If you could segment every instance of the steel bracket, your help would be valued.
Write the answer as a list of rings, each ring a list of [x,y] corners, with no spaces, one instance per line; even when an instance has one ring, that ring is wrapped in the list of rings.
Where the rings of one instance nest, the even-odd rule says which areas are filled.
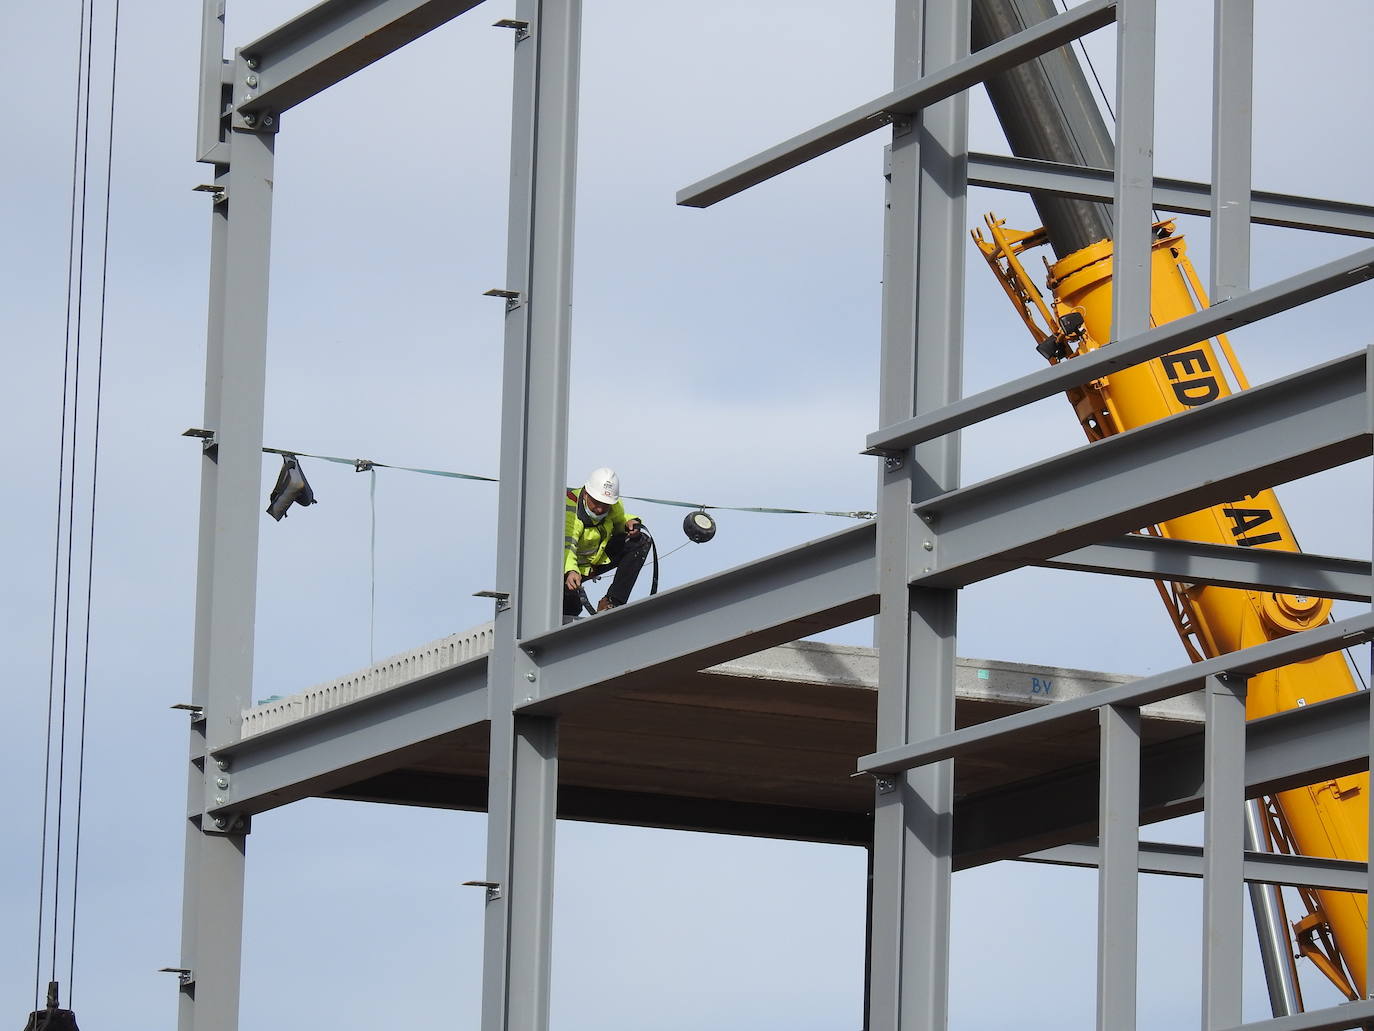
[[[503,298],[505,302],[505,311],[509,313],[523,306],[524,300],[522,294],[518,291],[495,288],[484,291],[484,296]]]
[[[485,897],[487,902],[495,901],[502,898],[502,891],[500,882],[471,880],[471,881],[462,882],[464,886],[476,886],[485,888]]]
[[[494,590],[482,590],[474,593],[472,597],[483,597],[495,599],[495,611],[498,613],[506,611],[511,608],[511,596],[509,592]]]
[[[530,23],[524,19],[499,19],[493,23],[493,27],[514,29],[514,40],[517,44],[530,37]]]

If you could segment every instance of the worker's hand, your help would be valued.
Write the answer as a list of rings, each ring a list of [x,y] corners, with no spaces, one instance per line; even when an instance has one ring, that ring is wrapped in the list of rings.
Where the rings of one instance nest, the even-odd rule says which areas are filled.
[[[625,524],[627,534],[633,535],[638,533],[642,525],[641,521],[637,518],[633,518],[629,520]]]
[[[565,578],[565,585],[568,590],[573,591],[577,591],[582,586],[582,576],[578,571],[573,570],[566,573]]]

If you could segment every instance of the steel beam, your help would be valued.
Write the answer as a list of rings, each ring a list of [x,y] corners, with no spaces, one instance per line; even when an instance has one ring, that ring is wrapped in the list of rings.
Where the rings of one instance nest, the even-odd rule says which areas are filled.
[[[241,714],[251,698],[261,488],[269,260],[274,158],[273,137],[236,132],[233,164],[222,167],[216,183],[229,197],[214,207],[204,423],[215,431],[203,455],[192,704],[201,707],[192,725],[185,865],[181,966],[193,972],[182,984],[177,1022],[181,1031],[236,1031],[238,1019],[246,824],[240,815],[209,816],[231,775],[220,769],[209,754],[239,737]]]
[[[1057,846],[1092,839],[1098,835],[1099,771],[1094,764],[964,798],[955,812],[954,868],[964,869]],[[1369,710],[1369,692],[1358,692],[1251,722],[1246,727],[1245,794],[1250,798],[1300,787],[1329,777],[1353,775],[1369,767],[1369,742],[1365,723]],[[1203,734],[1199,733],[1145,747],[1142,752],[1140,821],[1143,825],[1197,812],[1202,809],[1204,782]],[[1089,732],[1092,714],[1074,723],[1078,732]]]
[[[592,685],[643,680],[675,666],[700,669],[872,615],[878,609],[874,560],[875,524],[868,522],[665,592],[597,617],[524,639],[519,643],[538,673],[525,712],[555,712],[560,698]]]
[[[1084,716],[1102,705],[1129,705],[1138,707],[1201,689],[1207,677],[1225,674],[1248,677],[1342,648],[1357,646],[1374,638],[1374,614],[1366,613],[1141,679],[948,733],[918,744],[883,750],[858,759],[857,772],[884,775],[989,749],[1018,734],[1047,729],[1049,725]]]
[[[548,718],[515,715],[516,705],[532,699],[537,675],[515,642],[550,630],[561,622],[563,492],[566,486],[567,426],[581,15],[581,0],[518,0],[516,17],[528,27],[514,36],[512,140],[506,289],[514,295],[506,310],[503,374],[500,499],[505,532],[497,535],[497,587],[511,602],[497,608],[489,667],[490,740],[486,879],[500,887],[488,890],[485,916],[481,1031],[546,1031],[549,1019],[553,861],[557,796],[557,721]]]
[[[1139,709],[1131,707],[1109,705],[1099,708],[1101,755],[1099,766],[1099,810],[1100,856],[1098,902],[1097,1031],[1129,1031],[1136,1026],[1138,941],[1138,845],[1140,816],[1141,746]]]
[[[1213,119],[1212,148],[1211,261],[1210,299],[1213,304],[1244,294],[1250,288],[1250,234],[1252,177],[1254,26],[1253,0],[1214,0]],[[1238,1009],[1233,1022],[1240,1022]]]
[[[1083,4],[983,50],[907,81],[890,92],[677,192],[678,205],[706,208],[878,129],[901,116],[915,116],[928,107],[952,97],[1002,71],[1039,56],[1110,23],[1116,16],[1117,0],[1087,0]]]
[[[1151,205],[1153,175],[1156,26],[1155,0],[1121,0],[1117,26],[1116,131],[1113,220],[1114,228],[1112,263],[1112,314],[1111,341],[1134,338],[1150,327],[1151,254],[1153,239]]]
[[[242,83],[236,110],[241,114],[280,114],[315,95],[476,6],[482,0],[326,0],[240,49],[252,78]]]
[[[1035,564],[1048,568],[1245,589],[1291,592],[1345,600],[1369,601],[1371,596],[1371,567],[1368,561],[1194,542],[1144,535],[1130,534],[1115,540],[1078,549]]]
[[[1374,278],[1374,246],[1253,291],[1244,296],[1170,322],[1135,337],[1055,365],[960,400],[940,410],[891,424],[868,435],[867,454],[896,454],[916,444],[995,417],[1095,379],[1323,297]]]
[[[197,112],[197,132],[196,155],[198,161],[221,165],[227,163],[229,146],[225,136],[222,116],[230,101],[232,64],[224,59],[225,24],[224,19],[224,0],[202,0],[201,60]]]
[[[943,102],[921,109],[917,103],[902,108],[887,153],[879,417],[891,419],[937,409],[957,398],[961,381],[966,209],[968,96],[950,89],[930,96]],[[946,762],[878,783],[874,795],[867,1027],[881,1031],[941,1031],[947,1027],[953,795],[953,765]],[[875,628],[879,667],[877,740],[894,746],[953,728],[957,594],[949,590],[910,590],[901,571],[912,563],[912,504],[952,488],[958,481],[959,439],[953,436],[915,449],[906,461],[886,463],[878,486],[877,581],[881,604]],[[894,82],[957,81],[960,68],[969,68],[969,0],[898,0],[895,9]]]
[[[969,183],[973,186],[1108,202],[1113,199],[1113,170],[1066,164],[1012,156],[972,153],[969,162]],[[1260,224],[1317,231],[1356,237],[1374,238],[1374,206],[1263,191],[1251,191],[1251,221]],[[1211,184],[1155,176],[1151,201],[1155,209],[1193,215],[1210,215]]]
[[[931,546],[911,573],[913,586],[962,586],[1148,525],[1370,455],[1371,439],[1365,379],[1366,354],[1362,351],[935,499],[919,508]]]
[[[1243,934],[1244,916],[1243,878],[1245,818],[1244,771],[1246,707],[1246,680],[1225,675],[1209,676],[1204,687],[1206,716],[1204,755],[1205,781],[1204,837],[1202,1025],[1205,1031],[1229,1027],[1240,1022],[1243,981],[1243,953],[1237,946]]]
[[[248,738],[217,752],[217,757],[227,762],[232,773],[223,808],[239,813],[258,813],[303,798],[323,794],[403,763],[406,755],[432,749],[444,736],[489,719],[487,690],[488,658],[481,656],[432,676]]]
[[[1362,1000],[1332,1007],[1234,1026],[1225,1031],[1339,1031],[1366,1026],[1374,1017],[1374,1001]]]
[[[1368,885],[1368,869],[1365,863],[1314,857],[1290,855],[1250,850],[1243,854],[1243,880],[1251,884],[1300,886],[1314,889],[1366,893]],[[1202,847],[1163,842],[1141,842],[1139,846],[1139,868],[1142,873],[1200,879],[1204,878],[1204,858]],[[1018,861],[1039,864],[1094,868],[1099,865],[1099,851],[1096,845],[1079,843],[1052,847],[1018,857]]]

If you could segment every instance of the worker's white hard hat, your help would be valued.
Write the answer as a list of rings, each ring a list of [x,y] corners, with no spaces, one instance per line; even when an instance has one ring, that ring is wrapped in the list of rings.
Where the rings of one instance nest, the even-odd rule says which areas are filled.
[[[589,496],[604,504],[614,504],[620,499],[620,486],[617,474],[610,468],[603,467],[595,470],[590,474],[584,486],[585,490]]]

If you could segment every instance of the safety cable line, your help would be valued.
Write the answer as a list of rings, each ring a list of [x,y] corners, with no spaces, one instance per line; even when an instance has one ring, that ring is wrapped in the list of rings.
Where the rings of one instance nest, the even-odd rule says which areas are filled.
[[[40,838],[40,873],[34,980],[34,1011],[39,1009],[42,962],[44,917],[47,894],[48,842],[53,740],[53,712],[56,695],[56,671],[58,602],[60,594],[63,517],[70,373],[73,341],[72,328],[74,273],[76,269],[77,205],[80,159],[83,100],[83,62],[87,36],[87,4],[83,1],[80,8],[76,70],[76,96],[73,120],[72,165],[72,186],[69,204],[68,243],[64,329],[64,350],[56,515],[53,568],[53,587],[50,620],[48,699],[45,739],[42,828]]]
[[[333,463],[353,466],[359,472],[373,470],[377,468],[387,468],[419,474],[494,483],[499,481],[495,478],[476,474],[409,466],[396,465],[365,459],[357,459],[308,453],[301,451],[268,447],[263,447],[262,452],[286,456],[311,458]],[[820,515],[863,520],[875,518],[876,512],[864,510],[845,511],[829,510],[808,510],[792,508],[717,505],[632,495],[621,495],[626,498],[661,505],[699,510],[721,510],[773,514],[797,514]]]
[[[71,446],[69,454],[67,551],[62,653],[61,704],[59,717],[51,956],[50,981],[57,981],[57,961],[60,920],[63,840],[67,764],[66,760],[69,672],[71,653],[73,560],[75,525],[76,488],[80,423],[81,357],[84,302],[85,240],[89,175],[92,71],[94,23],[94,0],[89,0],[85,41],[84,82],[85,103],[81,118],[82,137],[76,272],[72,391]]]
[[[73,1009],[81,838],[84,791],[84,762],[86,737],[92,602],[103,382],[103,357],[107,302],[109,238],[120,12],[120,0],[114,0],[111,49],[109,118],[107,124],[104,208],[101,235],[100,293],[98,313],[94,419],[92,435],[92,463],[90,489],[89,529],[81,690],[79,708],[79,724],[71,898],[70,947],[67,986],[67,1009]]]

